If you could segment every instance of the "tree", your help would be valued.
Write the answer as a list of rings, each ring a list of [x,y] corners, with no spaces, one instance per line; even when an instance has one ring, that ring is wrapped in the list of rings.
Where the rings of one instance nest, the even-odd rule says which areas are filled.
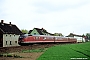
[[[29,31],[25,29],[21,29],[22,33],[23,33],[27,34],[28,32]]]
[[[90,33],[86,33],[86,36],[89,41],[90,39]]]
[[[63,36],[62,33],[54,33],[54,36]]]
[[[87,38],[89,38],[90,33],[89,35],[89,33],[86,33]]]
[[[82,36],[84,37],[86,35],[83,34]]]

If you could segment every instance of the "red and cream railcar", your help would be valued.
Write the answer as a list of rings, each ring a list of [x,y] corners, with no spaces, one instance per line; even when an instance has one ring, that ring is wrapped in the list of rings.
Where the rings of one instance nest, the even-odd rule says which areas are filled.
[[[19,38],[18,44],[19,42],[20,45],[24,45],[38,43],[51,43],[62,42],[71,43],[75,43],[77,40],[74,38],[69,38],[57,36],[52,36],[40,35],[33,35],[35,36],[29,35],[21,35]]]

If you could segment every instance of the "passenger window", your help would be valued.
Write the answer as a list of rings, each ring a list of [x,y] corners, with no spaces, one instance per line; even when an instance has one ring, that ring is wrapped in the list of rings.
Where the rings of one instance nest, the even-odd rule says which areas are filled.
[[[38,41],[40,38],[41,37],[38,37]]]
[[[36,40],[38,40],[38,37],[36,37]]]
[[[54,39],[57,40],[57,38]]]
[[[46,37],[44,37],[43,40],[46,40]]]

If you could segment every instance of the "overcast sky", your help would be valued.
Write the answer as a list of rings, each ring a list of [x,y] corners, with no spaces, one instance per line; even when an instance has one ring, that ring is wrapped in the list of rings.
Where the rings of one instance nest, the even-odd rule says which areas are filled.
[[[5,23],[13,22],[12,23],[12,24],[16,24],[17,25],[19,29],[25,29],[30,30],[34,28],[34,27],[37,28],[42,28],[42,27],[48,31],[48,32],[53,33],[62,33],[64,35],[68,35],[70,33],[80,34],[84,34],[89,32],[90,34],[90,0],[0,0],[0,18],[2,21],[3,19]]]

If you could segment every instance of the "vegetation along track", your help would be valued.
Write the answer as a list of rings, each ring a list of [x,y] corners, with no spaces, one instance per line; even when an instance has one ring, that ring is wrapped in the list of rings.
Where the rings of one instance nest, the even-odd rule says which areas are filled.
[[[35,44],[27,46],[22,46],[10,47],[0,47],[0,54],[5,53],[18,52],[24,50],[30,50],[28,49],[32,50],[30,49],[36,49],[41,48],[50,47],[55,45],[57,44]]]

